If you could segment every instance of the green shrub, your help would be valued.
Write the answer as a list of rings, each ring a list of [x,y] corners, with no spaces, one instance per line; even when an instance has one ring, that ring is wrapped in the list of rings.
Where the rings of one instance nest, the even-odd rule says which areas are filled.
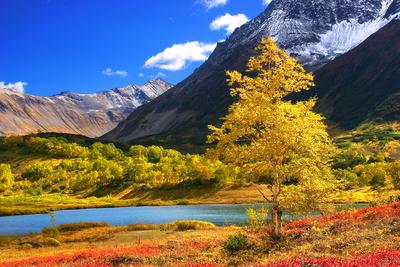
[[[150,168],[151,164],[149,164],[145,158],[139,157],[137,158],[129,158],[124,162],[123,177],[124,175],[126,181],[125,182],[141,183],[147,181],[144,178]]]
[[[41,241],[40,243],[44,245],[45,246],[56,247],[61,246],[61,242],[54,238],[50,237],[44,237]]]
[[[149,148],[148,146],[147,153],[148,161],[152,163],[158,163],[161,159],[163,155],[164,151],[162,147],[156,146],[150,146]]]
[[[391,164],[391,169],[390,167],[389,171],[391,178],[392,176],[391,181],[393,185],[394,189],[400,189],[400,160],[397,161]]]
[[[143,146],[139,145],[134,145],[136,146],[131,146],[129,149],[128,155],[134,158],[147,158],[147,148]]]
[[[27,187],[26,189],[26,193],[32,196],[41,196],[43,193],[43,189],[40,187]]]
[[[141,231],[152,230],[173,231],[178,231],[201,230],[206,230],[213,229],[216,227],[213,223],[193,220],[182,220],[180,221],[175,221],[170,223],[164,224],[134,224],[128,225],[128,231]]]
[[[248,248],[249,247],[249,243],[248,238],[246,235],[242,234],[237,234],[239,235],[230,236],[223,244],[223,248],[228,252],[232,254],[233,254],[242,250],[244,250]]]
[[[99,173],[96,171],[92,171],[82,175],[79,174],[73,182],[71,188],[73,192],[78,192],[85,189],[90,188],[95,188],[99,183]]]
[[[359,186],[359,179],[358,175],[349,169],[337,169],[332,171],[336,179],[342,181],[348,189],[356,186]]]
[[[3,192],[8,190],[11,189],[14,183],[14,177],[12,173],[11,168],[9,164],[0,164],[0,192]]]
[[[343,169],[352,168],[358,165],[367,163],[368,159],[362,154],[357,151],[351,150],[347,150],[337,155],[333,162],[333,167],[336,169]]]
[[[157,230],[161,227],[159,225],[151,224],[131,224],[127,226],[129,232],[130,231],[146,231],[153,230]]]
[[[200,221],[192,220],[179,220],[181,221],[176,221],[165,225],[161,225],[162,230],[187,231],[190,230],[200,230],[213,229],[216,227],[213,223]]]
[[[39,163],[41,164],[36,164],[28,166],[28,167],[23,174],[23,177],[31,181],[37,181],[43,178],[49,178],[50,176],[53,172],[54,171],[52,166],[48,163]]]
[[[368,163],[381,163],[385,162],[389,160],[389,156],[387,154],[383,153],[377,153],[373,155],[369,158]]]
[[[117,148],[114,144],[105,144],[98,142],[92,145],[90,150],[89,157],[92,159],[97,159],[103,157],[109,160],[121,160],[124,158],[124,154],[122,150]]]
[[[86,157],[88,156],[88,148],[79,145],[75,143],[70,143],[66,138],[60,137],[43,138],[39,137],[30,137],[25,144],[28,150],[37,153],[47,155],[51,155],[59,157],[73,158]]]
[[[48,237],[55,238],[53,239],[58,239],[60,235],[60,231],[59,231],[58,227],[48,227],[44,229],[43,228],[42,233]]]

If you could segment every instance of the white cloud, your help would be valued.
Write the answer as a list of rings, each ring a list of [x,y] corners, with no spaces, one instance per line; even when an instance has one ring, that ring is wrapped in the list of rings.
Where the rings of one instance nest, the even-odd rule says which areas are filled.
[[[167,77],[167,75],[166,74],[162,72],[158,72],[157,75],[157,77]]]
[[[262,0],[262,4],[265,6],[267,6],[273,1],[271,0]]]
[[[128,75],[127,71],[123,70],[117,70],[113,71],[111,68],[107,68],[107,69],[102,71],[102,74],[108,76],[112,76],[127,77]]]
[[[205,6],[207,9],[208,10],[216,7],[223,6],[227,4],[228,0],[202,0],[202,2]]]
[[[151,79],[164,78],[168,77],[167,76],[166,74],[162,72],[158,72],[156,75],[151,75],[147,76]]]
[[[1,81],[0,82],[0,88],[5,89],[16,92],[23,93],[24,93],[25,89],[24,87],[29,83],[20,81],[19,82],[11,83],[6,84],[5,82]]]
[[[225,15],[217,17],[210,25],[210,29],[213,30],[221,30],[221,29],[225,30],[227,35],[231,34],[234,30],[249,21],[249,20],[246,15],[243,14],[231,15],[227,12]]]
[[[142,78],[143,76],[144,78],[144,74],[143,73],[139,73],[138,76]]]
[[[206,60],[211,52],[215,49],[216,45],[215,43],[204,43],[195,41],[180,44],[176,44],[166,49],[162,52],[150,58],[146,61],[144,66],[147,68],[151,68],[155,67],[161,69],[173,71],[177,71],[182,69],[186,67],[190,62],[202,62]]]

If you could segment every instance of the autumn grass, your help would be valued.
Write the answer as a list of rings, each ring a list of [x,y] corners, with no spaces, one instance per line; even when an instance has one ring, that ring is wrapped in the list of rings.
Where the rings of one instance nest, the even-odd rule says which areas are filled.
[[[90,222],[86,223],[79,223],[65,224],[57,226],[44,228],[41,232],[19,237],[9,237],[5,236],[0,238],[0,246],[17,245],[25,247],[58,247],[63,244],[85,242],[96,242],[108,240],[115,237],[117,233],[125,232],[125,233],[146,231],[159,232],[183,232],[188,231],[211,230],[217,229],[215,225],[208,222],[189,220],[188,221],[182,220],[169,223],[156,225],[146,224],[135,224],[124,226],[111,226],[106,223],[94,223]]]
[[[78,222],[80,223],[63,224],[58,226],[43,228],[42,233],[46,234],[55,230],[59,232],[74,232],[87,229],[94,228],[103,227],[107,227],[111,226],[108,223],[104,222]]]
[[[152,231],[156,230],[165,231],[178,231],[201,230],[206,230],[215,229],[216,227],[213,223],[194,220],[180,220],[165,224],[131,224],[127,226],[127,230],[130,231]]]
[[[98,239],[78,240],[78,235],[80,238],[89,237],[94,232],[82,231],[73,234],[75,241],[70,242],[71,239],[58,245],[51,246],[47,244],[41,247],[33,248],[28,245],[20,245],[16,242],[1,247],[0,254],[0,266],[31,266],[32,262],[36,262],[37,266],[57,266],[61,265],[72,266],[71,263],[75,266],[104,266],[97,260],[101,258],[107,258],[110,263],[114,263],[120,260],[124,261],[133,259],[141,263],[139,266],[183,266],[189,262],[193,262],[195,258],[207,261],[209,257],[208,252],[214,254],[213,248],[218,247],[220,241],[236,230],[228,228],[214,230],[176,231],[121,231],[118,229],[111,233],[109,229],[99,229],[95,233],[107,238],[105,239]],[[15,262],[10,264],[5,264],[5,260]],[[113,266],[126,266],[128,265],[117,264]]]

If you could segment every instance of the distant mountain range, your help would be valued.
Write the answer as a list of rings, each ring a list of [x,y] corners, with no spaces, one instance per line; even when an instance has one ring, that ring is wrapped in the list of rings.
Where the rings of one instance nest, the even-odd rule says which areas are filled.
[[[126,87],[118,88],[93,94],[81,94],[70,92],[64,92],[60,94],[48,97],[35,96],[27,94],[19,93],[9,90],[0,88],[0,135],[21,135],[42,132],[49,132],[79,134],[91,137],[98,137],[111,130],[134,110],[138,107],[150,101],[170,89],[172,85],[160,79],[150,81],[143,86],[131,85]]]
[[[281,47],[285,48],[291,55],[297,57],[306,68],[316,73],[317,89],[310,93],[319,95],[318,109],[326,116],[331,127],[342,127],[347,129],[355,127],[364,120],[388,120],[398,117],[398,102],[400,90],[399,60],[400,56],[398,39],[400,34],[398,19],[400,11],[400,0],[273,0],[265,11],[254,19],[236,30],[226,41],[219,44],[208,60],[189,77],[153,101],[137,109],[114,129],[102,137],[106,139],[121,142],[172,144],[204,144],[208,131],[207,125],[220,123],[220,117],[226,114],[228,106],[233,102],[227,87],[225,71],[233,69],[243,71],[250,56],[254,54],[254,48],[263,36],[271,35]]]

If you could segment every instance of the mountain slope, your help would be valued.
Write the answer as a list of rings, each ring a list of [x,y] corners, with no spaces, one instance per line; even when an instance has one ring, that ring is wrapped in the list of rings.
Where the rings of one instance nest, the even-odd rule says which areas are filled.
[[[218,123],[220,117],[226,114],[228,105],[234,100],[229,96],[226,80],[225,71],[231,69],[244,70],[247,60],[252,54],[254,48],[262,36],[271,35],[283,47],[294,56],[298,57],[301,62],[310,70],[315,70],[364,41],[371,34],[378,30],[392,20],[396,11],[396,6],[400,0],[355,0],[351,1],[333,0],[273,0],[267,10],[256,18],[235,31],[226,42],[220,43],[207,61],[189,77],[165,94],[150,103],[139,108],[110,133],[106,134],[104,138],[121,142],[156,143],[169,143],[173,144],[186,143],[203,143],[208,132],[207,125]]]
[[[393,21],[387,25],[369,38],[359,46],[344,55],[339,57],[316,72],[316,79],[317,89],[310,92],[317,94],[319,99],[317,110],[325,115],[332,124],[341,128],[350,129],[355,127],[365,120],[378,121],[400,120],[400,21]]]
[[[58,95],[47,97],[42,97],[19,93],[4,89],[0,89],[0,135],[22,135],[40,132],[53,132],[79,134],[91,137],[97,137],[114,128],[117,124],[128,116],[133,110],[141,105],[150,101],[166,91],[173,86],[162,80],[158,80],[150,81],[142,86],[129,86],[101,92],[94,94],[80,94],[69,92],[64,92]]]

